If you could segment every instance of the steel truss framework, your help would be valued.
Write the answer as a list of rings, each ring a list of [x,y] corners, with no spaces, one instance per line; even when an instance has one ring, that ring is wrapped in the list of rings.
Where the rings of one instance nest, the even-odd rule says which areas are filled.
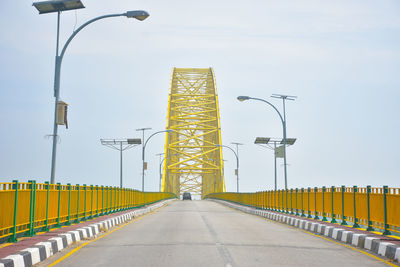
[[[222,148],[215,145],[221,145],[220,120],[219,115],[218,98],[215,80],[214,72],[212,68],[191,69],[187,68],[173,68],[170,87],[168,107],[167,128],[175,131],[166,136],[165,153],[165,162],[163,176],[162,191],[167,192],[173,192],[178,195],[182,195],[185,191],[203,197],[208,194],[215,192],[225,192],[225,183],[223,175],[223,167]]]

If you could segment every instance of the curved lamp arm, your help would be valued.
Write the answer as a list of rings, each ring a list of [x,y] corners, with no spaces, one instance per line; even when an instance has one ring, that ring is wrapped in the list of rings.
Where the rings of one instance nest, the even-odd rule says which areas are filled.
[[[285,122],[280,112],[279,111],[273,104],[266,100],[259,98],[255,98],[247,96],[239,96],[236,98],[240,101],[242,101],[249,100],[249,99],[261,101],[266,103],[272,107],[278,114],[280,118],[283,125],[285,124]]]
[[[169,133],[174,131],[172,130],[161,130],[163,131],[159,131],[154,133],[148,137],[143,146],[143,161],[145,157],[144,155],[145,149],[148,142],[154,135],[165,132]]]
[[[234,153],[237,160],[238,161],[239,161],[237,153],[234,151],[235,150],[230,147],[225,145],[214,145],[217,147],[224,147],[229,149]]]
[[[83,24],[73,32],[66,42],[59,56],[60,64],[62,60],[62,59],[69,44],[74,37],[84,28],[90,24],[98,20],[111,17],[126,16],[126,13],[122,13],[120,14],[112,14],[100,16],[90,20]]]
[[[116,14],[112,14],[100,16],[92,19],[83,24],[73,32],[64,45],[62,50],[60,54],[56,56],[56,64],[55,85],[55,91],[56,95],[58,95],[60,80],[60,72],[62,60],[68,46],[74,37],[84,28],[90,24],[96,21],[107,18],[114,17],[125,16],[129,18],[135,18],[139,20],[143,20],[147,18],[149,15],[146,11],[138,10],[134,11],[129,11],[125,13]]]

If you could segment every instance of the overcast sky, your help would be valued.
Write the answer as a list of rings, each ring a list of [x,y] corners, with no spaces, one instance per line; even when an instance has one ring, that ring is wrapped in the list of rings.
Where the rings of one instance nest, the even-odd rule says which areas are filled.
[[[66,52],[61,70],[61,99],[69,104],[69,129],[59,128],[60,141],[57,158],[56,181],[61,183],[119,185],[119,153],[101,145],[99,138],[121,138],[142,136],[135,128],[152,127],[153,131],[165,129],[170,76],[173,67],[214,67],[218,89],[223,143],[240,142],[246,144],[240,147],[240,191],[253,191],[273,188],[273,152],[253,144],[256,136],[282,137],[282,126],[276,112],[264,103],[255,101],[237,102],[236,96],[245,95],[268,99],[281,110],[281,102],[270,97],[272,93],[295,95],[299,98],[287,103],[287,118],[288,136],[297,138],[295,145],[288,148],[288,187],[359,185],[400,187],[399,163],[400,109],[400,1],[365,1],[291,1],[225,1],[179,1],[83,0],[86,9],[62,13],[60,40],[62,45],[76,27],[96,16],[139,9],[147,10],[151,16],[143,22],[122,17],[103,20],[90,25],[77,35]],[[0,182],[36,180],[42,183],[50,178],[51,140],[44,137],[53,132],[53,88],[56,27],[56,14],[39,15],[31,1],[0,0]],[[149,169],[146,176],[146,190],[158,190],[159,158],[155,155],[164,151],[164,136],[159,135],[151,140],[146,151]],[[124,152],[124,186],[141,188],[141,150],[137,147]],[[226,187],[228,192],[236,190],[235,159],[232,151],[224,150]],[[283,161],[278,161],[278,186],[283,187]]]

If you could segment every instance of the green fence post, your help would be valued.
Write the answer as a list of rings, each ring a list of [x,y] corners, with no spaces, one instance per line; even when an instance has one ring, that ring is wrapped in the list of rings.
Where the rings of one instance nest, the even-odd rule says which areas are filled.
[[[288,214],[289,213],[288,208],[288,189],[286,189],[285,192],[285,203],[286,209],[285,213]]]
[[[295,199],[296,211],[295,215],[297,216],[301,214],[298,213],[298,188],[296,188],[295,191]]]
[[[101,214],[99,215],[104,215],[104,186],[102,186],[102,205]]]
[[[90,217],[88,218],[92,219],[93,217],[93,190],[94,188],[92,184],[91,187],[91,208]]]
[[[107,188],[109,187],[105,186],[104,189],[104,195],[103,197],[104,201],[104,205],[103,214],[101,215],[106,215],[107,213],[108,197],[108,190]]]
[[[124,194],[123,193],[124,199],[124,210],[128,210],[129,208],[129,189],[124,188],[123,190]]]
[[[99,188],[97,184],[96,186],[97,198],[96,213],[95,217],[98,217],[99,215]]]
[[[114,212],[118,211],[117,210],[117,187],[114,187]]]
[[[32,222],[33,204],[33,180],[28,180],[29,186],[28,184],[28,189],[30,189],[30,196],[29,213],[29,222],[28,227],[29,227],[28,231],[23,235],[26,236],[31,236],[32,228],[31,230]]]
[[[119,211],[118,206],[119,208],[119,192],[118,187],[114,187],[115,193],[115,204],[114,208],[115,212],[118,212]]]
[[[71,213],[71,184],[69,183],[67,183],[68,191],[68,210],[67,223],[66,221],[65,225],[71,225],[71,216],[70,211]]]
[[[311,189],[309,186],[307,190],[308,190],[308,214],[307,218],[312,218],[311,214],[310,205],[310,195]]]
[[[107,185],[106,189],[107,193],[106,191],[106,213],[104,214],[109,214],[108,208],[109,206],[109,188]]]
[[[117,187],[114,189],[118,192],[116,192],[117,199],[116,204],[117,202],[117,211],[120,211],[121,209],[121,189],[118,187]]]
[[[384,216],[384,230],[383,235],[391,235],[391,231],[390,233],[389,228],[390,227],[387,222],[387,202],[388,186],[383,186],[383,192]]]
[[[317,209],[317,193],[318,189],[316,186],[314,189],[314,214],[315,212],[314,220],[319,220]]]
[[[290,192],[290,203],[291,209],[290,214],[294,214],[293,209],[293,190],[291,187]]]
[[[32,224],[32,232],[33,230],[32,234],[35,235],[36,235],[35,227],[36,223],[35,220],[36,204],[36,197],[37,185],[36,180],[32,181],[34,182],[34,190],[33,203],[33,207]]]
[[[30,237],[35,235],[35,213],[36,201],[35,203],[36,197],[36,181],[32,180],[28,181],[30,182],[29,188],[31,189],[30,200],[30,208],[29,231],[24,235],[26,236],[30,236]]]
[[[336,219],[336,215],[334,213],[334,197],[335,187],[333,186],[331,186],[331,213],[332,217],[331,219],[331,223],[337,223]]]
[[[370,199],[371,187],[369,184],[367,187],[367,217],[368,223],[367,221],[368,226],[366,230],[369,231],[375,231],[375,230],[372,226],[373,223],[372,222],[370,219]]]
[[[18,189],[19,185],[18,180],[13,180],[12,183],[12,189],[16,190],[15,191],[14,196],[14,204],[13,223],[13,227],[9,230],[11,230],[12,234],[8,239],[8,242],[12,243],[16,243],[18,241],[16,236],[17,228],[16,223],[17,225],[17,217],[18,199]]]
[[[353,203],[354,217],[354,221],[353,228],[360,228],[360,224],[359,226],[358,221],[356,210],[356,194],[358,191],[357,186],[353,186]]]
[[[114,212],[112,211],[113,205],[113,196],[112,198],[113,192],[111,185],[109,188],[110,194],[110,209],[109,213],[110,213]]]
[[[87,219],[86,215],[87,197],[87,185],[85,184],[83,184],[84,190],[84,214],[82,220],[82,221],[86,221]]]
[[[55,226],[56,228],[60,228],[61,227],[60,218],[61,202],[61,183],[57,183],[57,187],[59,192],[58,193],[58,211],[57,224]]]
[[[79,223],[80,222],[79,215],[79,211],[80,195],[80,185],[78,184],[76,185],[77,189],[77,212],[76,216],[75,223]]]
[[[127,208],[130,209],[131,207],[132,198],[131,197],[131,189],[128,189],[128,204]]]
[[[322,221],[327,221],[326,215],[325,212],[324,201],[324,197],[326,188],[324,185],[322,188],[322,209],[323,217]]]
[[[45,225],[42,229],[42,231],[47,232],[49,231],[48,222],[49,203],[49,182],[45,182],[46,196],[46,214]]]
[[[115,204],[115,200],[114,202],[115,197],[115,193],[113,188],[114,187],[110,186],[110,213],[112,213],[116,210],[114,208]]]
[[[341,187],[341,191],[342,207],[342,220],[341,225],[347,225],[346,218],[344,210],[345,205],[344,202],[344,194],[346,189],[344,185],[342,185]]]
[[[267,209],[267,191],[264,192],[263,190],[261,194],[262,204],[262,209],[265,210]]]
[[[301,188],[301,217],[305,217],[303,203],[304,192],[304,188]]]

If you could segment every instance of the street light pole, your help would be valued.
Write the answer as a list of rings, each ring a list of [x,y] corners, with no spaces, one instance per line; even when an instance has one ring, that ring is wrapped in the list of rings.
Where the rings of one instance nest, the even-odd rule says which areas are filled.
[[[145,168],[144,170],[145,160],[145,149],[148,142],[154,135],[161,133],[166,132],[168,133],[174,131],[172,130],[161,130],[163,131],[158,131],[149,136],[145,142],[144,143],[142,151],[142,183],[142,192],[144,192],[144,174]],[[138,130],[140,130],[139,128]]]
[[[283,141],[284,149],[283,147],[284,153],[284,168],[285,186],[285,190],[287,190],[287,171],[286,150],[286,139],[287,141],[286,132],[286,118],[284,113],[284,118],[281,114],[277,108],[271,103],[266,100],[258,98],[255,98],[247,96],[239,96],[236,98],[240,101],[250,100],[250,99],[264,102],[271,106],[278,114],[281,120],[283,129]],[[271,97],[278,98],[282,98],[284,103],[285,103],[286,98],[288,100],[294,100],[295,96],[275,95]],[[285,104],[284,106],[284,112],[285,110]]]
[[[137,130],[135,131],[142,131],[142,192],[144,192],[144,154],[145,138],[145,132],[146,130],[150,130],[153,128],[148,127],[146,128],[135,129]]]
[[[237,193],[239,193],[239,159],[238,155],[235,151],[235,150],[228,146],[224,145],[220,145],[216,144],[215,146],[220,147],[224,147],[230,149],[234,154],[236,158],[237,168],[236,168],[237,184]]]
[[[123,151],[127,150],[141,143],[141,139],[135,139],[100,139],[102,145],[106,146],[119,151],[120,153],[120,188],[124,187],[123,186]]]
[[[54,115],[53,138],[52,154],[51,175],[51,184],[55,183],[56,154],[57,147],[58,127],[57,123],[58,109],[58,104],[60,92],[60,76],[62,60],[68,46],[71,41],[83,28],[96,21],[99,20],[112,17],[125,16],[129,18],[135,18],[139,20],[144,20],[150,15],[145,11],[129,11],[125,13],[100,16],[88,21],[75,30],[66,42],[59,56],[59,49],[59,38],[60,18],[60,14],[61,10],[54,10],[58,12],[57,21],[57,36],[56,47],[55,68],[54,85],[55,107]],[[36,6],[34,2],[34,6],[40,11],[40,2]]]

